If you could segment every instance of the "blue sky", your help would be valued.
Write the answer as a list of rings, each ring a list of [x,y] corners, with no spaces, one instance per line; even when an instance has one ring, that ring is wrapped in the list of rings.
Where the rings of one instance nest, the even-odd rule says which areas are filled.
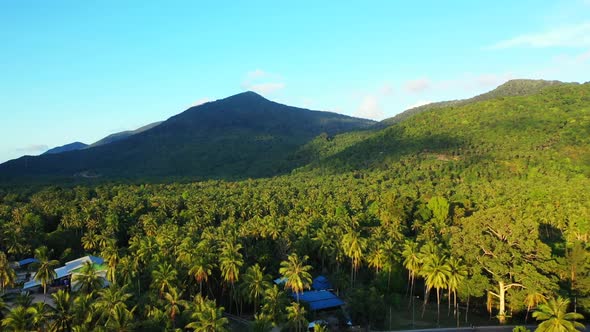
[[[270,99],[291,105],[377,119],[390,117],[412,106],[432,101],[464,98],[487,91],[511,78],[537,78],[584,82],[590,80],[590,0],[550,1],[311,1],[282,2],[274,1],[7,1],[0,1],[0,162],[27,154],[39,154],[48,148],[76,141],[91,143],[109,134],[165,119],[203,101],[218,99],[247,90],[254,90]]]

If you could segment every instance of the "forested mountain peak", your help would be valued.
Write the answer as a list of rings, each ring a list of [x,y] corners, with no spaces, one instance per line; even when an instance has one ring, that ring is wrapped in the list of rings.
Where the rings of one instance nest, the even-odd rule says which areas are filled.
[[[295,151],[321,133],[331,135],[372,126],[374,121],[327,112],[316,111],[279,104],[250,91],[193,107],[153,127],[120,140],[86,149],[48,156],[23,157],[0,165],[0,178],[17,181],[23,177],[37,177],[66,179],[96,177],[108,179],[184,178],[188,179],[262,177],[275,175],[290,171],[300,165],[288,159]]]
[[[564,84],[578,84],[576,83],[565,83],[560,81],[552,80],[517,79],[512,79],[502,84],[491,91],[466,99],[454,100],[435,102],[409,109],[390,118],[382,120],[379,124],[386,125],[390,125],[401,121],[416,114],[435,109],[437,109],[449,106],[460,106],[480,101],[502,97],[519,96],[533,94],[546,87]]]

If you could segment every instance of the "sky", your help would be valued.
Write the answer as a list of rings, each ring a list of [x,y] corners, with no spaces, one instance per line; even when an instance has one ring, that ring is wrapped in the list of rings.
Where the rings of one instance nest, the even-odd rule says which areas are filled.
[[[379,120],[390,117],[411,107],[434,101],[466,98],[488,91],[512,78],[527,78],[582,82],[590,81],[590,0],[552,1],[485,1],[238,1],[120,1],[0,0],[0,162],[26,155],[40,154],[49,148],[77,141],[90,144],[110,134],[166,119],[194,105],[251,90],[275,101],[295,106]]]

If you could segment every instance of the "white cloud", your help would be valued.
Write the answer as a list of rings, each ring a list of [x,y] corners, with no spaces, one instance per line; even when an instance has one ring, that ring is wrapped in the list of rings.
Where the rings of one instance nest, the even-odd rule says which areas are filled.
[[[276,82],[269,82],[267,83],[262,83],[246,85],[245,87],[249,90],[262,94],[270,94],[277,91],[282,89],[286,87],[284,83]]]
[[[428,100],[420,100],[415,103],[407,107],[406,109],[410,109],[418,107],[432,103],[432,101]]]
[[[568,25],[553,28],[543,32],[538,33],[524,34],[507,40],[501,41],[489,47],[489,49],[502,49],[516,47],[534,47],[538,48],[549,47],[581,47],[590,46],[590,22],[584,22],[584,23]]]
[[[195,107],[206,103],[210,101],[210,99],[206,97],[196,100],[194,103],[192,103],[190,107]]]
[[[363,118],[376,119],[381,119],[383,116],[383,112],[381,106],[380,106],[378,97],[374,95],[366,95],[363,99],[356,112],[355,111],[355,115]]]
[[[15,149],[19,152],[24,153],[39,153],[47,151],[49,148],[47,145],[43,144],[32,144],[19,148]]]
[[[390,96],[392,95],[394,90],[393,89],[392,85],[388,83],[386,83],[382,85],[379,91],[379,94],[383,96]]]
[[[261,94],[271,94],[277,91],[284,89],[286,85],[282,82],[282,78],[277,75],[269,73],[260,69],[256,69],[245,74],[245,78],[242,82],[241,87],[244,89],[254,91]]]
[[[430,88],[432,84],[430,79],[426,78],[418,78],[420,79],[410,80],[404,83],[404,88],[407,92],[414,93],[420,93],[424,92]]]
[[[268,75],[269,74],[260,69],[256,69],[252,71],[249,71],[246,75],[248,79],[257,79]]]

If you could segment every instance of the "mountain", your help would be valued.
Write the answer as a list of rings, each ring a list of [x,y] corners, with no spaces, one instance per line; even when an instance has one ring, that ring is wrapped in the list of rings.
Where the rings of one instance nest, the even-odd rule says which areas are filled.
[[[491,91],[484,93],[468,99],[446,101],[436,102],[409,109],[390,118],[382,120],[379,124],[386,125],[390,125],[401,121],[416,114],[435,109],[452,106],[461,106],[476,102],[502,97],[517,96],[521,96],[535,93],[546,87],[564,84],[571,84],[558,81],[522,79],[513,79],[515,80],[510,80]]]
[[[141,127],[135,130],[129,130],[116,133],[110,135],[90,145],[89,147],[94,147],[110,143],[124,139],[131,136],[148,130],[157,126],[163,122],[159,121]]]
[[[84,143],[79,142],[76,142],[72,143],[56,147],[48,150],[41,155],[50,154],[55,154],[69,151],[73,151],[83,149],[87,147],[88,147],[88,145]]]
[[[152,128],[121,140],[76,151],[34,157],[26,156],[0,165],[0,179],[26,178],[32,180],[43,178],[99,177],[109,179],[135,179],[172,177],[193,179],[216,178],[239,178],[271,176],[288,172],[300,165],[289,159],[292,154],[315,137],[323,133],[328,137],[343,132],[367,128],[373,125],[374,121],[350,117],[334,113],[315,111],[288,106],[270,101],[253,92],[246,92],[220,100],[193,107]]]
[[[337,135],[328,140],[316,138],[298,151],[296,155],[308,164],[296,172],[319,172],[323,174],[350,172],[383,172],[383,176],[388,177],[404,174],[401,178],[408,178],[410,174],[428,173],[434,182],[456,180],[477,182],[494,178],[524,178],[541,174],[564,180],[575,176],[590,177],[590,83],[580,84],[554,84],[531,94],[504,97],[487,98],[460,106],[454,105],[424,111],[381,130],[371,131],[359,131]],[[437,176],[441,172],[454,173],[455,180]]]

